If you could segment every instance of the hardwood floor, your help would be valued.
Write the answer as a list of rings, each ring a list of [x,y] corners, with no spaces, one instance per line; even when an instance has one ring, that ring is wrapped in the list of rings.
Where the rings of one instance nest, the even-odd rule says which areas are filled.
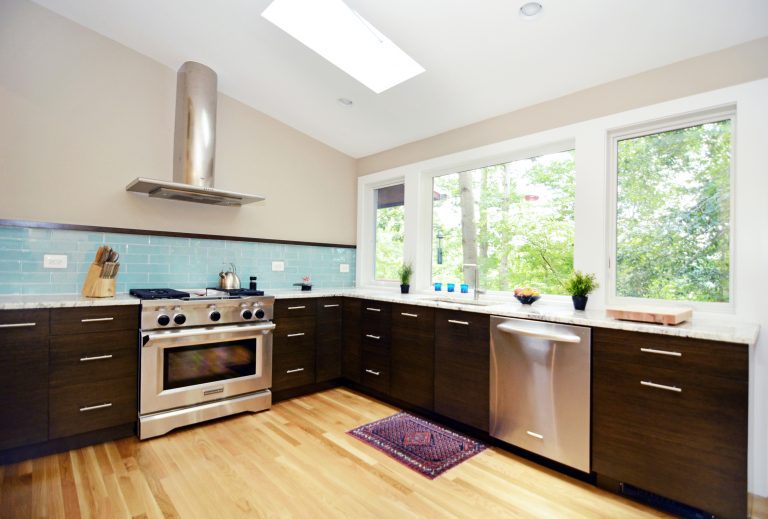
[[[345,433],[353,427],[393,414],[397,409],[340,387],[332,390],[276,404],[270,412],[240,416],[182,430],[144,442],[131,438],[6,466],[0,466],[0,518],[53,517],[333,517],[602,517],[610,518],[663,517],[661,513],[547,469],[493,447],[454,468],[434,480],[427,479]]]

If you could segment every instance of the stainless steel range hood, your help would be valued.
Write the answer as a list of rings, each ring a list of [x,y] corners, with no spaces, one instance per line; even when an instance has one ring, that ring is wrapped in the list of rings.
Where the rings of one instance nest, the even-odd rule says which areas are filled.
[[[138,177],[125,187],[127,191],[147,194],[152,197],[215,205],[238,206],[264,200],[262,196],[223,190],[214,189],[214,176],[217,88],[217,77],[215,72],[207,66],[194,62],[185,62],[180,68],[177,74],[176,116],[175,126],[173,182]]]

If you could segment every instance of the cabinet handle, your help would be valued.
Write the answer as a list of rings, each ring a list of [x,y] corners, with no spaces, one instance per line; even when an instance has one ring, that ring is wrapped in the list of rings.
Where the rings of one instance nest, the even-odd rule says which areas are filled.
[[[466,321],[453,320],[449,319],[448,322],[451,323],[460,325],[469,326],[470,323]]]
[[[304,309],[307,307],[305,306],[294,306],[292,307],[288,307],[288,310],[293,310]]]
[[[286,371],[287,374],[296,373],[296,372],[300,372],[304,371],[304,368],[297,368],[295,369],[291,369]]]
[[[401,315],[404,316],[409,317],[418,318],[418,314],[414,314],[410,313],[401,312]]]
[[[113,358],[113,354],[104,354],[106,355],[94,356],[88,356],[82,357],[80,358],[80,362],[84,362],[98,360],[103,360]]]
[[[640,348],[640,352],[662,355],[679,357],[683,356],[681,352],[670,351],[660,350],[648,348]]]
[[[648,381],[640,381],[641,385],[658,389],[675,392],[682,392],[681,388],[673,386],[658,384]]]
[[[17,328],[28,327],[32,327],[36,326],[36,322],[33,322],[29,323],[24,323],[4,324],[0,324],[0,328]]]
[[[115,317],[104,317],[100,318],[95,318],[81,319],[81,322],[84,323],[96,322],[113,321]]]
[[[79,411],[81,412],[85,412],[99,409],[111,407],[113,404],[110,402],[106,402],[106,403],[89,406],[85,406],[80,408]]]
[[[526,431],[526,435],[527,434],[538,439],[542,439],[543,441],[544,436],[540,434],[530,431]]]
[[[331,308],[338,307],[341,305],[337,304],[326,304],[325,303],[324,308]]]
[[[292,337],[303,336],[306,334],[303,332],[299,332],[301,333],[297,333],[287,334],[287,337]]]
[[[380,376],[381,372],[374,371],[374,370],[367,369],[364,371],[375,376]]]
[[[379,340],[382,337],[373,335],[369,334],[366,334],[366,337],[373,339]]]
[[[379,308],[367,307],[366,310],[375,312],[379,312],[382,310]]]

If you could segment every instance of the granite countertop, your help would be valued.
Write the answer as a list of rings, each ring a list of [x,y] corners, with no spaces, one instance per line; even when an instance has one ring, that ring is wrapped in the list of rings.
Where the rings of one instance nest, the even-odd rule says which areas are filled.
[[[570,302],[547,301],[546,297],[530,306],[523,305],[513,299],[505,300],[484,296],[479,301],[487,303],[482,306],[473,305],[471,296],[466,295],[428,292],[409,294],[400,294],[395,289],[331,288],[306,291],[294,289],[267,290],[269,295],[274,295],[276,299],[345,296],[389,302],[472,312],[585,326],[597,327],[744,344],[756,344],[759,329],[757,324],[734,321],[730,316],[695,313],[693,319],[680,325],[672,326],[617,320],[606,316],[603,309],[574,310]],[[0,309],[18,309],[126,305],[136,305],[140,303],[138,299],[127,294],[120,294],[112,298],[88,298],[78,295],[14,295],[0,296]],[[435,301],[439,297],[449,297],[455,301]]]

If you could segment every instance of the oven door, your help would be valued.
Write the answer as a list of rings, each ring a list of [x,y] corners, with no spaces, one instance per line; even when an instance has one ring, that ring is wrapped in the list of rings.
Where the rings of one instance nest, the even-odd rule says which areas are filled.
[[[142,334],[140,394],[140,415],[148,414],[236,396],[266,389],[271,386],[272,356],[272,331],[276,326],[270,322],[262,323],[148,332]]]

